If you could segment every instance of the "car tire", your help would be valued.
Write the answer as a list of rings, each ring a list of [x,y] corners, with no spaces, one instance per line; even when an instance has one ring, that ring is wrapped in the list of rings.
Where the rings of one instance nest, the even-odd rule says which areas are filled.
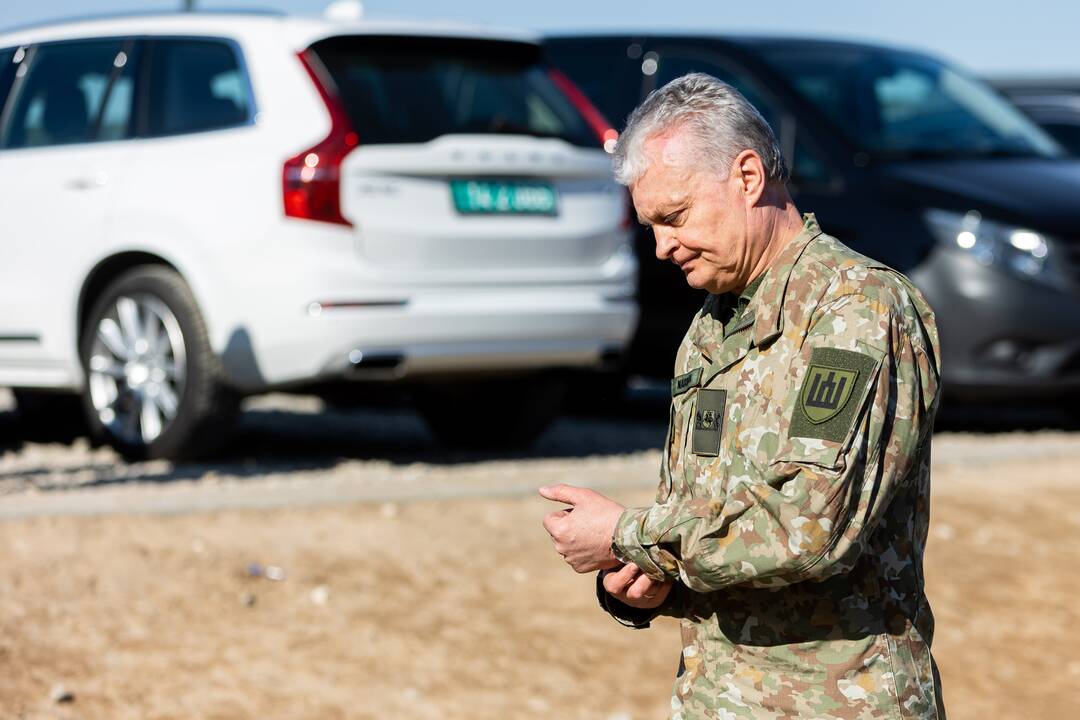
[[[417,406],[432,432],[443,445],[454,449],[481,450],[523,449],[532,444],[558,416],[566,390],[566,383],[559,377],[541,375],[522,378],[500,378],[428,386],[417,396]]]
[[[87,431],[81,400],[78,394],[67,392],[58,392],[47,390],[17,388],[12,390],[15,400],[19,427],[26,439],[45,441],[70,442],[80,435],[85,435]]]
[[[80,355],[86,379],[83,402],[92,437],[102,440],[129,459],[160,458],[178,460],[207,455],[221,444],[238,407],[238,398],[223,385],[221,364],[210,345],[205,321],[187,284],[174,270],[159,266],[140,266],[124,273],[111,283],[94,303],[83,328]]]
[[[565,408],[569,413],[582,416],[617,417],[623,413],[626,405],[626,397],[629,375],[624,369],[583,372],[573,375],[570,380],[568,393],[565,403]]]

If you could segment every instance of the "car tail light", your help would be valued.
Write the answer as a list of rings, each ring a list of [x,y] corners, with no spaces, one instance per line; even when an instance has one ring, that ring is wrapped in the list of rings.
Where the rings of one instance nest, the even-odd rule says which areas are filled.
[[[601,145],[606,152],[613,153],[618,137],[618,133],[582,91],[566,75],[556,68],[548,68],[549,77],[570,101],[575,108],[582,116],[596,135]]]
[[[320,61],[309,51],[298,53],[298,58],[311,79],[327,110],[331,120],[330,132],[322,141],[288,159],[283,167],[283,201],[285,216],[352,226],[341,214],[340,191],[340,166],[343,159],[360,141],[353,130],[341,100],[328,89],[328,84],[322,79]]]

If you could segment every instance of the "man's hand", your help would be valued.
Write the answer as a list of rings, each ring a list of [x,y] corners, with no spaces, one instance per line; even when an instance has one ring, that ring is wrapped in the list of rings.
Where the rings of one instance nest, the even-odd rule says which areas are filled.
[[[606,570],[601,572],[603,587],[610,595],[628,606],[641,609],[650,609],[658,607],[665,601],[673,586],[673,580],[659,582],[642,573],[635,564],[628,564],[617,570]]]
[[[618,567],[621,563],[611,552],[612,535],[618,520],[625,507],[592,490],[561,484],[538,489],[540,495],[547,499],[568,504],[572,507],[552,512],[545,516],[544,527],[551,536],[555,549],[576,572],[583,573],[608,568]]]

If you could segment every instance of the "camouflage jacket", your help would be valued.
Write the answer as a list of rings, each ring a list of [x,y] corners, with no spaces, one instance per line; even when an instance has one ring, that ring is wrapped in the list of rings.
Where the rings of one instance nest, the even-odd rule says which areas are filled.
[[[725,336],[718,313],[724,299],[710,295],[689,329],[678,354],[668,433],[655,505],[623,512],[612,539],[615,555],[657,579],[677,580],[666,605],[643,616],[601,592],[601,601],[612,614],[641,627],[658,612],[681,618],[683,649],[672,701],[672,718],[944,718],[936,669],[930,651],[934,620],[923,590],[922,559],[929,519],[931,427],[939,395],[939,347],[933,312],[905,276],[853,251],[820,230],[813,216],[806,214],[804,227],[768,270],[747,308]]]

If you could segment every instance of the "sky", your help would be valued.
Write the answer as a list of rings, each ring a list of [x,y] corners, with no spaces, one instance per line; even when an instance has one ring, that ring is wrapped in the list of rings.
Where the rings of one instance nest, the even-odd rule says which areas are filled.
[[[368,0],[363,3],[365,16],[374,19],[444,19],[546,31],[683,31],[730,33],[761,33],[869,40],[927,51],[983,74],[998,76],[1080,76],[1080,45],[1075,37],[1080,24],[1080,3],[1075,0],[770,0],[765,2],[745,0],[506,0]],[[184,0],[0,0],[0,29],[66,17],[119,12],[180,9]],[[306,15],[320,15],[329,0],[194,0],[197,8],[262,8]]]

